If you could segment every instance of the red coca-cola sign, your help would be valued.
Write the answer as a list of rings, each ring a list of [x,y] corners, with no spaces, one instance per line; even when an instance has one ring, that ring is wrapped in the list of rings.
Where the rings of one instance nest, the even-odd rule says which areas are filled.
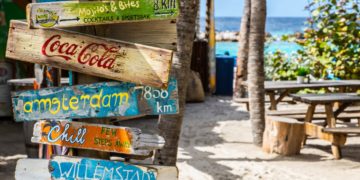
[[[117,46],[109,46],[105,44],[101,43],[91,43],[84,45],[75,44],[75,43],[71,44],[67,42],[61,42],[61,35],[54,35],[46,40],[42,47],[42,54],[47,57],[58,57],[63,59],[66,61],[76,60],[80,64],[91,66],[96,66],[102,68],[112,69],[117,56],[121,48]]]

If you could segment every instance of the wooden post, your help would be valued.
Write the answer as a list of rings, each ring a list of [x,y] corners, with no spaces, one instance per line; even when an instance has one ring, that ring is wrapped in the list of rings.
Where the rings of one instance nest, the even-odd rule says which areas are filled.
[[[303,139],[304,133],[304,123],[300,122],[295,119],[282,117],[272,116],[266,116],[266,126],[263,139],[263,150],[268,153],[276,153],[287,156],[299,154],[301,147],[301,143]]]
[[[214,92],[215,91],[216,83],[216,71],[215,52],[215,46],[216,42],[215,35],[215,28],[214,9],[214,0],[207,0],[207,5],[206,3],[207,8],[206,17],[206,39],[208,40],[209,46],[209,51],[208,53],[210,69],[210,92]]]

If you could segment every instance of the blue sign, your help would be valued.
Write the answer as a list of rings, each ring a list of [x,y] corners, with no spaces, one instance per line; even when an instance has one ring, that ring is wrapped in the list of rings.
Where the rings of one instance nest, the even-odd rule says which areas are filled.
[[[122,162],[110,161],[94,159],[90,159],[84,158],[85,159],[70,157],[61,156],[57,156],[50,160],[49,169],[52,179],[82,180],[89,179],[114,180],[156,180],[156,173],[157,173],[155,168],[151,168],[140,166],[133,165]]]
[[[15,92],[12,97],[14,115],[16,121],[28,121],[44,119],[62,119],[93,118],[115,117],[124,116],[151,115],[170,114],[178,114],[178,100],[177,81],[171,78],[167,89],[158,89],[147,86],[137,86],[132,83],[109,82],[56,88],[49,88],[37,90]]]

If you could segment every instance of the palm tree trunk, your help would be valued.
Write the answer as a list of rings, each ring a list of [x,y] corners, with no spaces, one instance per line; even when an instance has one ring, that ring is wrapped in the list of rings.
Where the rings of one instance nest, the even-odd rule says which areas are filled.
[[[240,33],[239,36],[239,49],[237,57],[237,67],[236,80],[236,84],[234,93],[234,97],[237,98],[241,98],[245,97],[245,89],[243,85],[243,84],[247,79],[247,66],[249,50],[249,38],[250,26],[251,0],[245,0],[244,3],[244,8],[243,15],[241,19]]]
[[[265,94],[264,87],[264,51],[265,33],[266,11],[266,0],[251,0],[251,12],[250,27],[249,48],[248,71],[248,79],[250,114],[250,118],[252,125],[252,131],[254,144],[260,146],[262,145],[262,140],[265,123],[265,117],[264,98]]]
[[[157,150],[155,154],[154,164],[173,166],[176,164],[177,158],[178,143],[185,109],[185,103],[187,84],[188,75],[190,74],[190,69],[192,49],[195,32],[195,27],[197,12],[199,5],[199,0],[189,0],[183,1],[181,0],[179,4],[180,4],[180,14],[177,21],[177,38],[178,40],[176,57],[173,61],[172,72],[178,80],[179,106],[179,114],[175,115],[164,115],[160,116],[159,121],[159,125],[160,135],[164,137],[166,142],[164,147],[160,150]]]

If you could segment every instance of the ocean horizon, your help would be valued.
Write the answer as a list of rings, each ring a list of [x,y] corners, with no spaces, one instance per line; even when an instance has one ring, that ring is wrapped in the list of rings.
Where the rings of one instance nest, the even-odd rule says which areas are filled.
[[[306,25],[307,17],[267,17],[266,24],[266,32],[272,34],[270,35],[280,36],[286,34],[293,34],[297,32],[303,32],[306,27]],[[215,17],[215,29],[217,32],[232,31],[239,31],[240,29],[241,17]],[[205,18],[201,16],[200,21],[200,26],[201,32],[205,32]]]
[[[267,17],[266,26],[266,32],[272,35],[278,37],[289,34],[293,34],[297,32],[303,32],[306,26],[307,17]],[[240,27],[241,17],[215,17],[215,29],[217,32],[234,31],[239,31]],[[275,41],[268,45],[266,49],[265,48],[265,53],[271,53],[279,50],[287,54],[290,54],[295,52],[302,47],[294,43],[285,42],[279,41]],[[225,52],[230,53],[230,56],[237,56],[238,46],[238,42],[217,42],[216,47],[216,54],[223,55]],[[205,19],[203,16],[200,20],[200,31],[203,32],[205,31]]]

